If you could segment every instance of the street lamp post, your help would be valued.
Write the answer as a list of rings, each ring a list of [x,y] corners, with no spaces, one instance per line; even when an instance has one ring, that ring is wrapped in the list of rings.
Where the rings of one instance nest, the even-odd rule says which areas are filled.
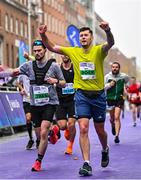
[[[29,54],[31,54],[31,0],[28,0],[28,42],[29,50]]]
[[[33,12],[33,6],[32,8],[33,5],[36,6],[37,10],[36,9],[36,14],[34,11],[34,15],[37,15],[38,19],[40,14],[41,16],[43,13],[42,8],[41,10],[38,6],[38,4],[33,4],[32,0],[28,0],[28,39],[29,53],[30,55],[32,53],[31,46],[31,42],[32,44],[31,40],[32,36],[31,38],[31,25],[32,27],[31,20],[31,16]],[[34,10],[35,12],[35,9]]]

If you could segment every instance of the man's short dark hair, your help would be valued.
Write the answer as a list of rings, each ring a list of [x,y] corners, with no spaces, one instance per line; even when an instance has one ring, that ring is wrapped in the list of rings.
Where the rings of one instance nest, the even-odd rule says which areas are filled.
[[[45,50],[46,48],[44,44],[43,44],[42,40],[35,40],[32,44],[32,48],[35,46],[42,46]]]
[[[80,32],[88,30],[89,31],[91,35],[93,35],[93,31],[88,27],[83,27],[79,29],[79,33]]]
[[[136,80],[136,78],[137,77],[133,76],[130,78]]]
[[[119,67],[120,70],[120,63],[116,61],[112,63],[112,65],[115,64],[117,64]]]

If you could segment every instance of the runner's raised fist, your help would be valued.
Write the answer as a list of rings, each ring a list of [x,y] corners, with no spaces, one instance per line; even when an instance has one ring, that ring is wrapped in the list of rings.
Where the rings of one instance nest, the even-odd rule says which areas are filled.
[[[109,24],[106,22],[101,22],[99,26],[105,31],[111,30],[110,29]]]
[[[47,26],[46,25],[43,25],[39,26],[39,32],[40,34],[44,34],[47,30]]]

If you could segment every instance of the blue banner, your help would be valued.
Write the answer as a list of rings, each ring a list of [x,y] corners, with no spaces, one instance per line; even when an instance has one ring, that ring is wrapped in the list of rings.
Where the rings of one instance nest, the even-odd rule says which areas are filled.
[[[75,46],[81,47],[81,45],[79,41],[79,29],[74,25],[69,25],[67,29],[67,36],[70,43],[70,45],[74,47]]]
[[[22,41],[20,41],[19,50],[18,54],[19,58],[19,65],[24,64],[22,63],[26,62],[26,60],[23,56],[24,51],[28,52],[28,45],[26,44]]]
[[[7,127],[11,126],[10,125],[10,122],[9,121],[6,113],[3,105],[1,99],[0,101],[0,128]]]
[[[15,126],[24,125],[26,124],[25,115],[23,108],[23,104],[21,95],[17,92],[0,92],[0,96],[1,102],[6,113],[6,114],[11,126]]]

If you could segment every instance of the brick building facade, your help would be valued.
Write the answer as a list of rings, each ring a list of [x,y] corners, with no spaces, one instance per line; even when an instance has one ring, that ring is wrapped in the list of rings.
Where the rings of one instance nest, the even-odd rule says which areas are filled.
[[[10,67],[16,67],[17,63],[18,49],[20,40],[21,41],[25,41],[23,42],[28,43],[28,33],[27,14],[27,1],[22,1],[25,3],[21,5],[20,2],[16,1],[12,0],[14,1],[2,0],[4,1],[0,1],[0,64],[4,64]],[[37,17],[33,16],[30,18],[33,19],[31,25],[32,32],[31,35],[33,39],[34,39],[36,35],[35,31],[36,23],[36,18]]]
[[[70,45],[66,37],[66,30],[69,24],[73,24],[78,27],[84,25],[91,25],[93,28],[93,20],[94,14],[90,5],[95,1],[94,0],[90,0],[87,2],[83,2],[83,0],[36,0],[2,0],[0,3],[0,64],[4,64],[10,67],[14,67],[18,66],[19,52],[19,47],[22,41],[26,45],[30,44],[34,40],[40,38],[37,32],[38,25],[43,23],[48,25],[48,35],[55,43],[63,45]],[[47,50],[47,58],[50,58],[53,54]],[[60,61],[59,55],[55,54],[55,58]],[[28,7],[30,2],[30,8]],[[30,18],[30,24],[29,21],[29,16]]]

